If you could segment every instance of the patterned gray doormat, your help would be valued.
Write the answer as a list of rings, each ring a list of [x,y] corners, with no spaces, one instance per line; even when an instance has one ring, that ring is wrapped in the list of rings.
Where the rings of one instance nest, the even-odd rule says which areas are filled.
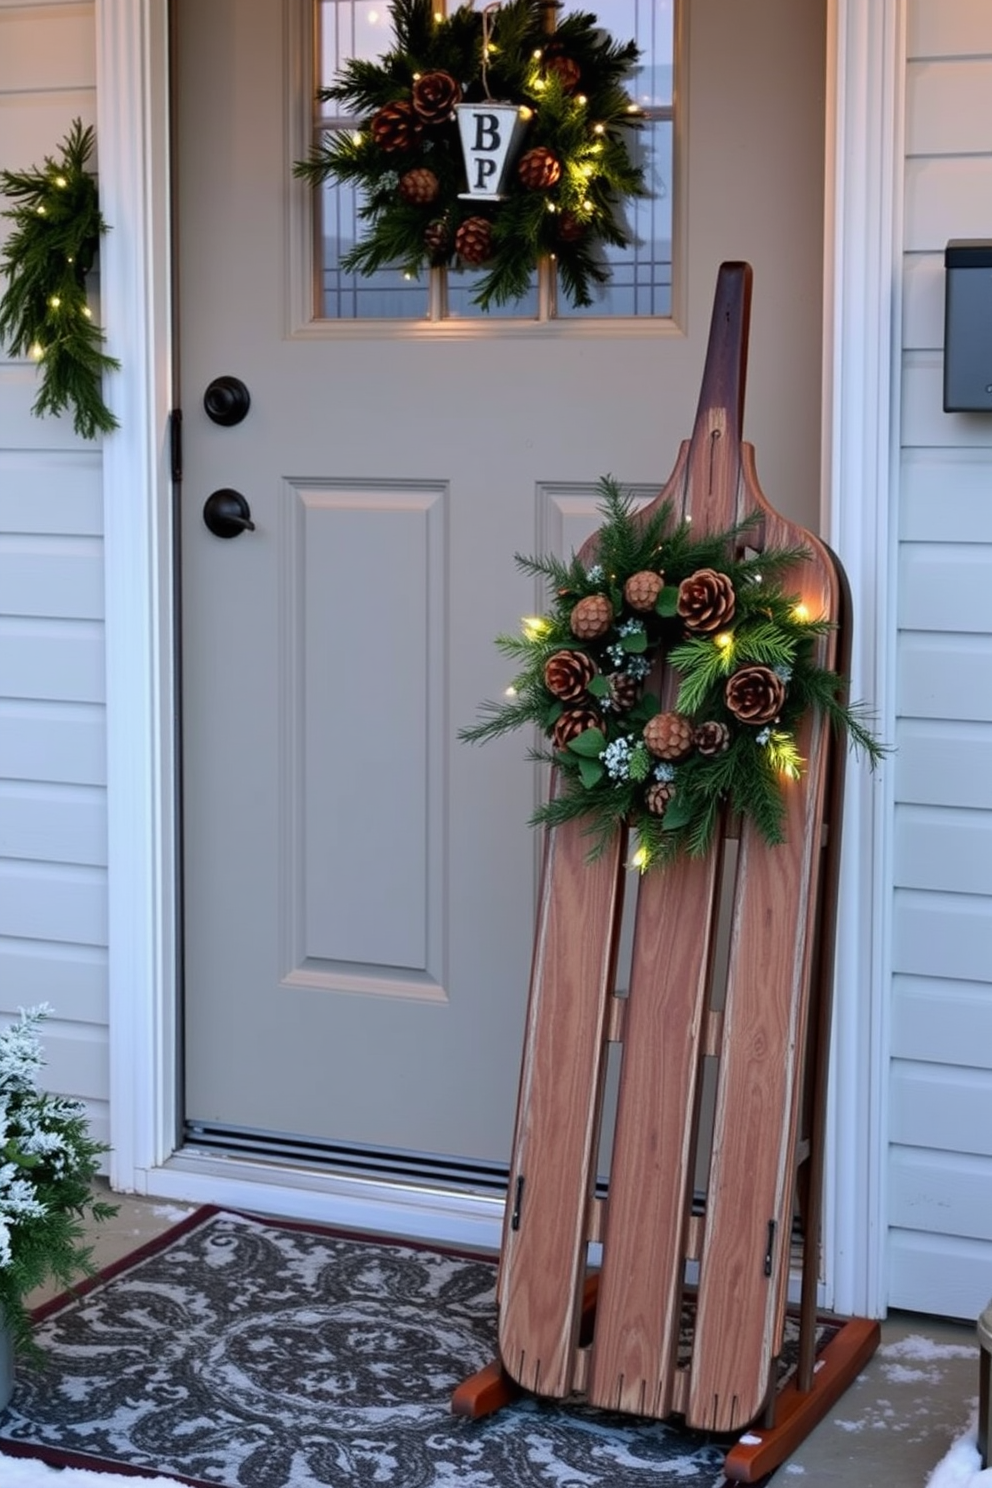
[[[13,1402],[0,1417],[0,1452],[125,1473],[169,1473],[182,1481],[234,1488],[644,1488],[720,1488],[725,1448],[664,1424],[525,1399],[480,1422],[450,1414],[450,1391],[495,1356],[494,1267],[491,1263],[204,1209],[86,1287],[82,1295],[45,1309],[36,1334],[48,1361],[44,1370],[19,1369]]]

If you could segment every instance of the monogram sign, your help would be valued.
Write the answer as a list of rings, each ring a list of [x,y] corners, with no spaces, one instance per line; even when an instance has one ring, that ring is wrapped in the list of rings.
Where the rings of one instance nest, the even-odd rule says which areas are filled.
[[[500,201],[502,184],[517,152],[531,114],[529,109],[515,105],[487,101],[482,103],[456,105],[461,145],[466,167],[467,189],[459,195],[465,199]]]

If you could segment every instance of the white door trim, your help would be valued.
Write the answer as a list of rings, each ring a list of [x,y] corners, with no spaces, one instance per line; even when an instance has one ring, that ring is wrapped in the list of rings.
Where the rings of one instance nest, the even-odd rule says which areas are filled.
[[[871,701],[882,738],[893,740],[895,653],[894,592],[895,499],[899,465],[902,196],[904,148],[905,0],[832,0],[829,5],[827,202],[825,256],[823,532],[846,566],[853,602],[852,696]],[[892,767],[883,768],[874,777],[850,759],[847,772],[833,1023],[824,1248],[827,1303],[843,1314],[883,1316],[887,1303],[885,1177],[887,1159],[891,873]]]
[[[112,227],[101,245],[102,314],[111,353],[120,359],[123,371],[108,378],[107,397],[121,427],[103,445],[108,806],[108,900],[111,1180],[121,1190],[142,1189],[144,1173],[165,1159],[175,1146],[177,1104],[175,906],[176,861],[172,574],[168,416],[171,398],[168,191],[167,0],[96,0],[97,114],[101,210]]]
[[[175,864],[177,855],[172,637],[174,628],[167,425],[170,391],[167,62],[167,0],[96,0],[99,159],[102,207],[113,228],[103,248],[103,313],[112,350],[126,370],[110,380],[109,397],[123,427],[104,445],[109,813],[109,949],[112,1179],[118,1189],[304,1214],[338,1224],[381,1225],[458,1241],[499,1233],[493,1202],[332,1181],[298,1189],[284,1173],[224,1177],[217,1167],[172,1158],[178,1127]],[[894,637],[887,579],[893,528],[889,517],[898,426],[896,334],[898,307],[905,0],[829,0],[827,303],[825,359],[825,528],[849,570],[856,613],[855,691],[877,700],[884,728],[890,719]],[[826,1247],[827,1292],[836,1307],[871,1313],[884,1309],[884,1212],[880,1179],[885,1153],[889,786],[870,785],[856,769],[850,777],[836,1000]]]

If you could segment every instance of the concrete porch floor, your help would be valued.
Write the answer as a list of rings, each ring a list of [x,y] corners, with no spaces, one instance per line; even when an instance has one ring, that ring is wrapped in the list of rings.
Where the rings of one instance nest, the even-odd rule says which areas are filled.
[[[821,1488],[923,1488],[931,1472],[966,1426],[977,1403],[979,1353],[974,1325],[950,1322],[918,1314],[894,1313],[882,1325],[882,1346],[853,1386],[775,1476],[775,1488],[795,1483]],[[101,1267],[121,1258],[180,1220],[193,1207],[147,1198],[110,1195],[120,1207],[117,1217],[95,1229],[95,1259]]]

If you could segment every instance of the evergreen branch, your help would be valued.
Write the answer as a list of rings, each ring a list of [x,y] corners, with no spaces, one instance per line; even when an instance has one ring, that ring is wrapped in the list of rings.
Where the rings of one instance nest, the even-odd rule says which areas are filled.
[[[106,340],[86,301],[85,281],[106,226],[100,214],[96,184],[85,168],[94,145],[93,130],[76,119],[62,144],[60,160],[46,155],[42,168],[26,172],[0,172],[0,189],[17,203],[2,214],[16,223],[0,261],[8,282],[0,304],[0,338],[6,339],[12,355],[30,355],[40,364],[41,385],[31,411],[38,416],[72,410],[74,430],[87,440],[117,428],[117,421],[102,398],[102,374],[119,368],[119,362],[102,350]]]
[[[527,700],[522,700],[499,703],[489,700],[479,707],[484,719],[478,725],[460,728],[457,736],[461,742],[481,743],[500,736],[523,725],[534,721],[532,705]]]

